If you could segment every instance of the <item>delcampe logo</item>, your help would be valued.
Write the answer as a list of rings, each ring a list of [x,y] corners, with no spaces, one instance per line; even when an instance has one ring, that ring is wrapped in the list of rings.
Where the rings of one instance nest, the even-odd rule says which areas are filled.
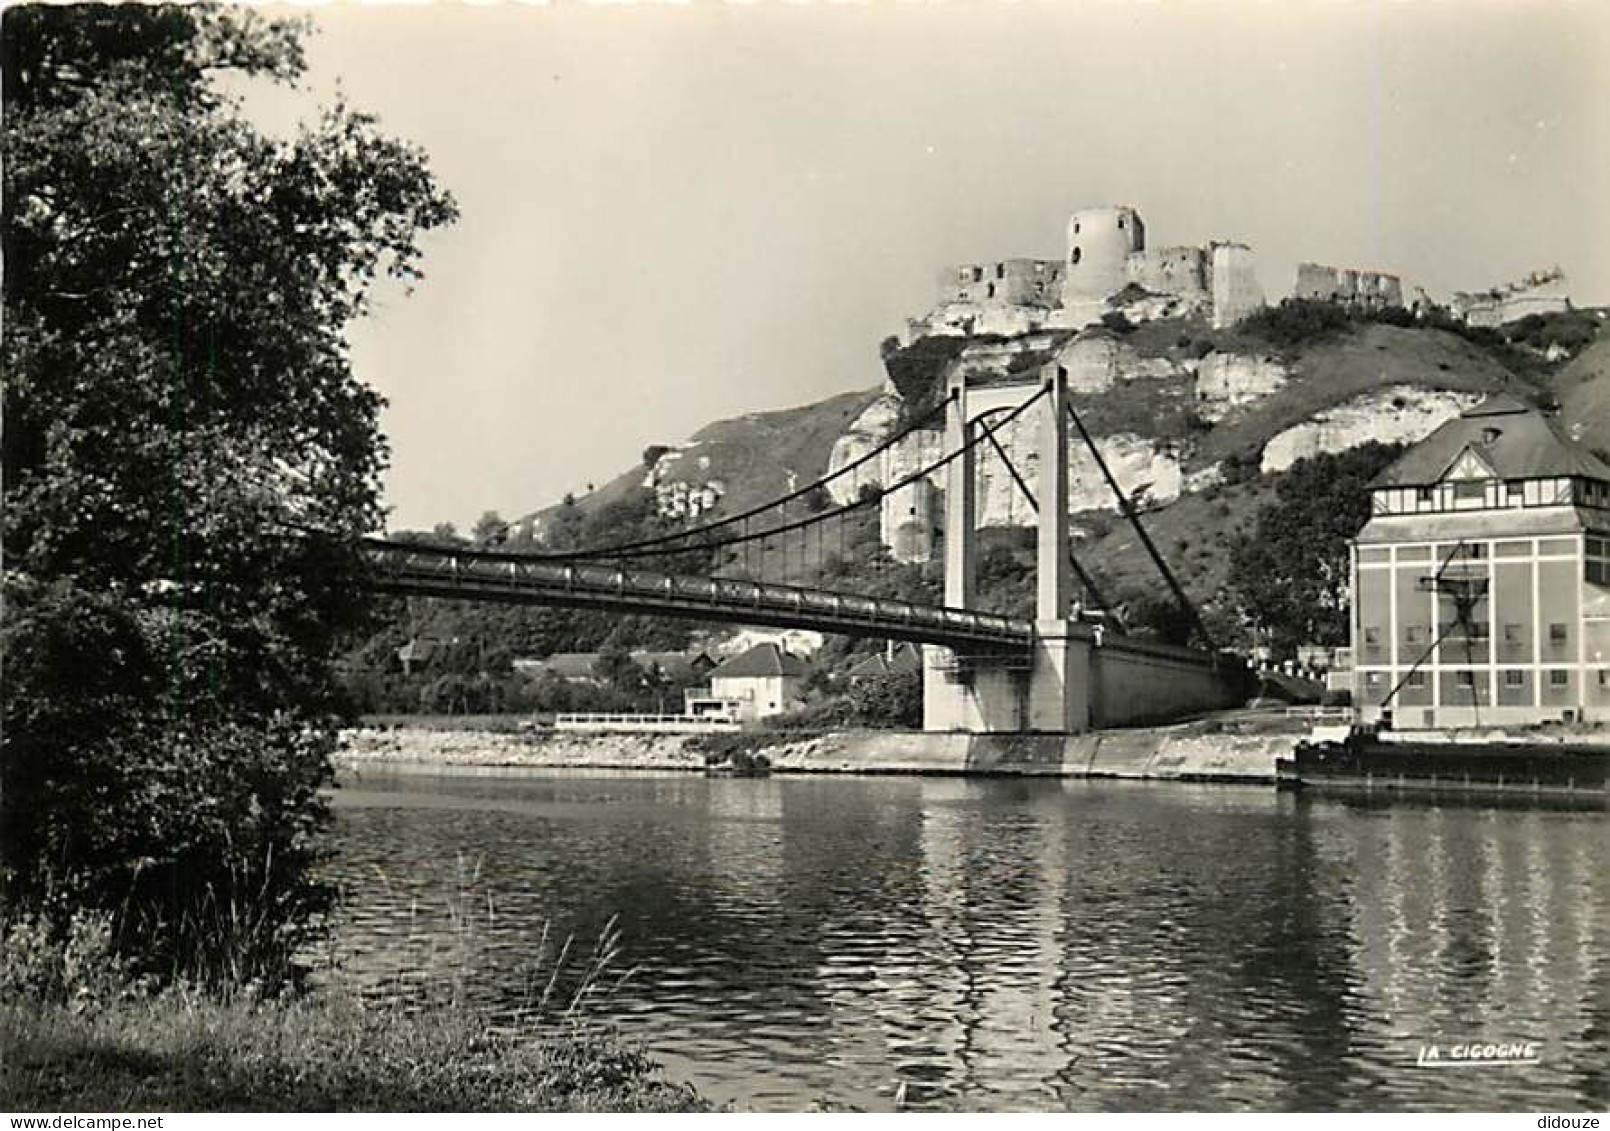
[[[1540,1057],[1537,1042],[1458,1042],[1449,1044],[1429,1043],[1420,1046],[1416,1064],[1425,1067],[1472,1067],[1499,1064],[1522,1065],[1539,1063]]]

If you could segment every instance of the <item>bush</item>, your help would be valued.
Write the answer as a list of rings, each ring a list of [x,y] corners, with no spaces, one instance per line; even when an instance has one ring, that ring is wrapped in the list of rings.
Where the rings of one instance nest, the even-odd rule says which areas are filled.
[[[334,730],[297,723],[294,715],[212,693],[233,677],[209,622],[179,612],[131,609],[112,596],[87,594],[64,582],[47,587],[9,585],[4,633],[4,793],[0,797],[0,880],[11,908],[32,908],[49,919],[53,934],[70,932],[74,911],[113,915],[113,944],[140,957],[144,971],[170,976],[182,970],[200,978],[283,978],[293,973],[291,956],[314,932],[332,893],[308,871],[321,858],[317,843],[329,815],[319,792],[330,780]]]
[[[1331,300],[1287,298],[1278,305],[1263,308],[1242,321],[1238,327],[1242,332],[1259,337],[1280,349],[1291,350],[1335,336],[1350,325],[1353,320],[1348,310]]]
[[[113,944],[113,921],[111,915],[80,910],[67,915],[64,921],[27,913],[0,925],[0,1000],[63,1004],[79,1012],[101,1009],[116,1001],[144,995],[150,984],[135,973],[132,962],[118,955]]]
[[[946,369],[970,342],[985,340],[980,336],[969,337],[944,335],[919,338],[907,346],[888,349],[881,355],[886,372],[902,399],[902,425],[921,417],[942,399]]]
[[[923,675],[919,669],[856,680],[847,691],[850,720],[857,725],[903,729],[921,728],[923,721]]]
[[[1509,341],[1522,343],[1536,350],[1545,351],[1557,345],[1571,355],[1578,353],[1597,338],[1602,325],[1594,314],[1574,310],[1544,314],[1530,314],[1502,328]]]

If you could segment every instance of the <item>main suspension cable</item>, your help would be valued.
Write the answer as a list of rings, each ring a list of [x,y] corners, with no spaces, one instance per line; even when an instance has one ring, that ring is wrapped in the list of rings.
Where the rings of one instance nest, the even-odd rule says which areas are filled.
[[[942,400],[899,432],[839,469],[785,495],[728,517],[696,527],[612,546],[563,551],[537,551],[523,556],[548,561],[603,559],[619,556],[622,552],[649,548],[689,539],[734,525],[801,498],[858,469],[922,428],[949,406],[949,400]]]
[[[709,543],[674,547],[656,546],[595,552],[594,557],[605,560],[649,558],[717,549],[770,538],[848,514],[869,506],[946,466],[973,448],[987,441],[994,432],[1004,428],[1048,393],[1043,388],[1039,393],[1023,402],[998,422],[981,430],[966,443],[928,466],[905,476],[893,484],[836,508],[761,531],[751,532]],[[542,558],[538,555],[509,555],[516,558]]]

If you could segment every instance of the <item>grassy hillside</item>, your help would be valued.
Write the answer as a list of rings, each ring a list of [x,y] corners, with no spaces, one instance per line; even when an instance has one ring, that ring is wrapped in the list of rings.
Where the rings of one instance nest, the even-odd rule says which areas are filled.
[[[1602,335],[1560,370],[1553,383],[1553,389],[1561,407],[1561,415],[1570,427],[1580,427],[1580,438],[1601,453],[1610,456],[1610,335]]]
[[[1403,328],[1384,324],[1363,324],[1294,352],[1291,362],[1295,377],[1287,386],[1203,434],[1188,464],[1193,470],[1227,458],[1255,456],[1273,436],[1314,416],[1319,412],[1375,390],[1404,384],[1428,389],[1483,393],[1510,391],[1523,399],[1536,400],[1540,388],[1518,377],[1488,351],[1444,330]]]
[[[695,434],[683,447],[684,453],[667,479],[700,483],[718,479],[727,487],[721,510],[730,514],[787,493],[791,471],[802,486],[824,474],[834,442],[879,394],[880,390],[868,389],[839,394],[822,401],[788,409],[752,413],[712,423]],[[586,511],[620,499],[642,484],[646,470],[639,464],[578,501]],[[517,521],[523,524],[542,517],[554,508],[550,505]]]
[[[1274,499],[1274,476],[1261,476],[1246,482],[1222,486],[1200,493],[1184,495],[1174,503],[1142,515],[1143,525],[1183,586],[1207,616],[1225,590],[1232,545],[1238,537],[1251,532],[1258,510]],[[1112,599],[1148,592],[1166,595],[1165,584],[1131,524],[1118,515],[1105,512],[1078,516],[1075,523],[1092,535],[1075,543],[1075,553],[1098,572]]]

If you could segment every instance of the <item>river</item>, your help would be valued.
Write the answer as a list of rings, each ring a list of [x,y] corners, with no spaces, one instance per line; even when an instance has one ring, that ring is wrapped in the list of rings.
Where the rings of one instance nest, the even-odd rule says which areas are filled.
[[[345,775],[336,796],[337,876],[350,892],[334,945],[338,976],[368,988],[394,980],[460,984],[465,995],[496,1008],[527,1001],[565,935],[589,945],[617,914],[625,979],[595,1010],[710,1098],[758,1110],[889,1109],[902,1085],[906,1107],[935,1110],[1329,1109],[1603,1109],[1610,1104],[1610,812],[1595,810],[1332,801],[1251,787],[1056,780],[800,777],[754,780],[541,771],[401,775],[368,769]],[[1533,1041],[1535,1063],[1470,1068],[1450,1061],[1454,1044]],[[1445,1052],[1440,1064],[1416,1063],[1428,1043]]]

